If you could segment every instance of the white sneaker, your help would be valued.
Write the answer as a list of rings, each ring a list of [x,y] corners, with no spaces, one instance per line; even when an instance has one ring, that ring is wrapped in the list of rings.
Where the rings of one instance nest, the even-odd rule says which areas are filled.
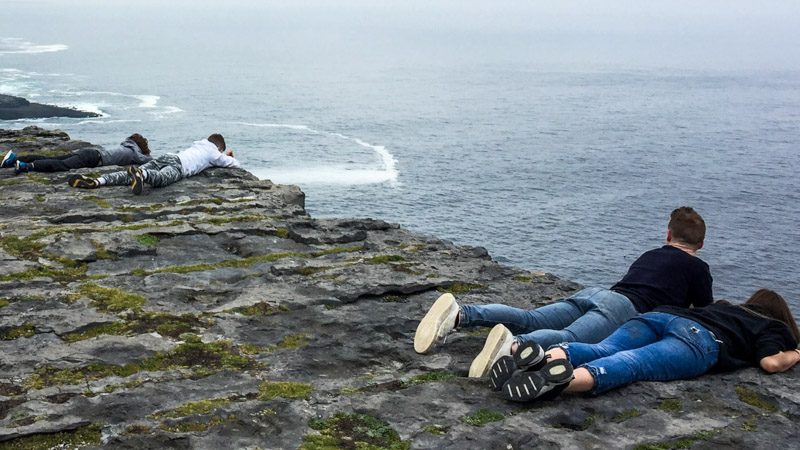
[[[512,333],[503,324],[497,324],[491,330],[487,338],[483,349],[473,361],[470,367],[469,376],[479,378],[485,376],[494,363],[503,356],[511,355],[511,346],[515,341]]]
[[[419,324],[416,331],[414,341],[414,347],[416,352],[422,354],[429,352],[438,342],[446,337],[448,333],[454,329],[456,320],[460,309],[453,295],[449,293],[445,293],[439,297],[426,314]]]

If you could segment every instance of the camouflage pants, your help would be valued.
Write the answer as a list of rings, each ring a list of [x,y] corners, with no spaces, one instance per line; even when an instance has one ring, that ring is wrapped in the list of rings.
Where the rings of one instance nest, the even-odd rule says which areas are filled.
[[[182,166],[180,160],[176,154],[165,154],[140,166],[140,168],[145,174],[145,183],[149,184],[154,187],[163,187],[175,183],[183,178]],[[131,185],[133,181],[132,177],[125,171],[121,171],[103,175],[107,185],[111,186],[120,185]]]

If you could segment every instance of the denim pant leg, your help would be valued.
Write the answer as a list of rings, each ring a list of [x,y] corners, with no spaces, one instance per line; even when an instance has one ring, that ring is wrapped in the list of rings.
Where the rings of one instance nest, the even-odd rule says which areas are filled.
[[[562,300],[533,310],[522,309],[500,304],[478,305],[461,305],[461,327],[476,326],[492,326],[503,323],[514,335],[528,333],[534,330],[555,328],[560,329],[569,325],[584,313],[578,306],[573,303]]]
[[[146,173],[145,182],[154,187],[163,187],[174,183],[183,178],[182,166],[179,158],[173,154],[165,154],[141,166],[140,169]]]
[[[535,341],[545,348],[563,342],[574,342],[595,343],[599,342],[607,337],[628,320],[635,317],[637,313],[632,303],[623,295],[607,289],[597,288],[590,288],[579,292],[565,300],[577,304],[584,314],[562,329],[541,329],[517,337],[520,342],[531,340]]]
[[[563,346],[571,362],[590,371],[595,380],[595,386],[590,393],[597,394],[638,381],[662,381],[692,378],[707,372],[718,361],[719,345],[712,333],[694,321],[664,313],[648,313],[632,321],[599,344],[591,345],[574,343]]]

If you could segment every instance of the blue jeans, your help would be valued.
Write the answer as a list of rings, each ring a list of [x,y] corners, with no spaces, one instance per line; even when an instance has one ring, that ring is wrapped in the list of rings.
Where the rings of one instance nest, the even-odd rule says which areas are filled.
[[[575,366],[583,367],[589,370],[595,380],[595,386],[590,393],[597,394],[638,381],[663,381],[692,378],[700,375],[711,369],[718,360],[720,346],[713,333],[695,321],[665,313],[649,312],[629,321],[600,343],[596,344],[573,343],[557,345],[567,353],[568,360]]]
[[[517,341],[521,343],[530,340],[536,341],[544,348],[563,342],[577,342],[596,343],[601,341],[628,320],[636,316],[637,312],[628,298],[621,294],[607,289],[595,287],[582,290],[561,301],[532,310],[526,310],[498,304],[476,306],[464,304],[461,308],[461,319],[460,326],[492,326],[503,323],[516,337]]]

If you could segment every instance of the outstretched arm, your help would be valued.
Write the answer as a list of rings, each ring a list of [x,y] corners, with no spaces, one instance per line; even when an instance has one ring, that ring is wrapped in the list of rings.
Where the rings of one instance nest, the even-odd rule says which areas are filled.
[[[800,350],[794,348],[793,350],[783,351],[771,356],[764,357],[760,361],[760,365],[766,372],[771,373],[783,372],[794,366],[800,359]]]

